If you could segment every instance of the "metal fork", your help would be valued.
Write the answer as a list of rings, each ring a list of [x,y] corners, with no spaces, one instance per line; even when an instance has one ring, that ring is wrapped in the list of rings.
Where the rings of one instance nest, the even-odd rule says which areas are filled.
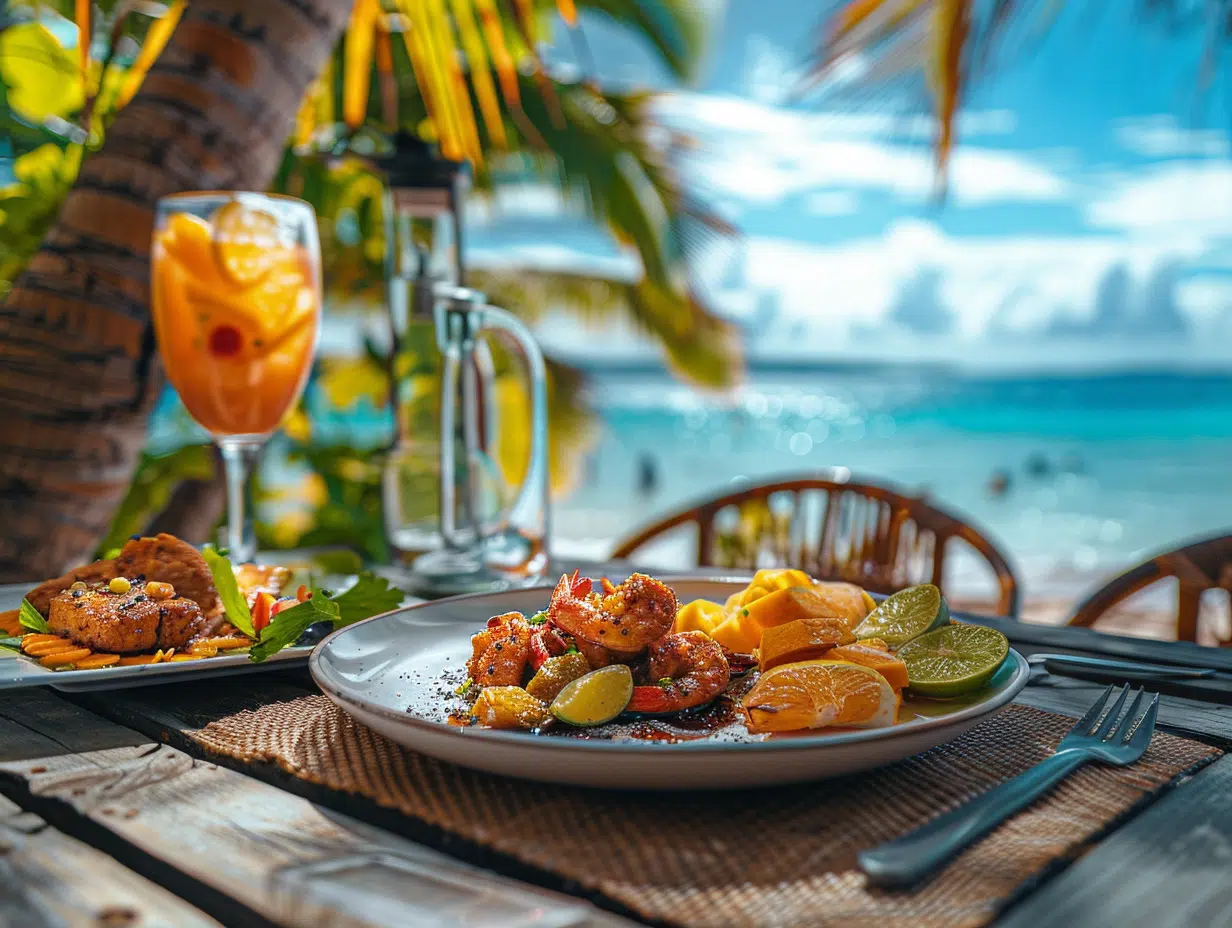
[[[1013,779],[999,785],[957,809],[944,814],[900,838],[858,854],[858,863],[872,885],[898,889],[916,884],[1016,812],[1033,802],[1078,768],[1094,759],[1114,766],[1126,766],[1138,760],[1146,750],[1155,728],[1159,697],[1139,689],[1129,711],[1121,715],[1130,690],[1127,684],[1109,709],[1107,704],[1114,688],[1110,686],[1061,741],[1055,754]],[[1140,712],[1144,699],[1153,696],[1147,708]]]

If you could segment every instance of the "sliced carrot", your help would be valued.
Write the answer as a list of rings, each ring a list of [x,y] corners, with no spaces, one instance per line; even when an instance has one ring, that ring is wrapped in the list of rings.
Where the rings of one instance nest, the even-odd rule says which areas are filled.
[[[218,650],[227,650],[248,647],[253,644],[253,640],[243,636],[229,636],[200,639],[191,645],[194,650],[199,647],[207,648],[212,647]]]
[[[190,646],[190,653],[196,655],[203,657],[212,657],[218,655],[218,648],[210,645],[194,644]]]
[[[78,648],[72,650],[53,653],[42,657],[39,662],[44,667],[53,668],[67,664],[71,664],[90,656],[91,652],[88,648]]]
[[[121,657],[118,663],[119,666],[130,666],[156,663],[156,655],[152,654],[141,654],[139,655],[132,655]]]
[[[177,654],[169,658],[171,662],[178,662],[204,659],[207,655],[189,653],[187,654]]]
[[[63,639],[53,642],[45,642],[23,647],[23,651],[28,655],[34,657],[42,657],[65,651],[78,650],[81,648],[73,642]]]
[[[121,659],[119,654],[96,653],[75,662],[78,670],[98,669],[118,664]]]
[[[33,645],[48,642],[67,642],[67,639],[57,635],[35,633],[31,633],[22,637],[22,644],[23,648]]]

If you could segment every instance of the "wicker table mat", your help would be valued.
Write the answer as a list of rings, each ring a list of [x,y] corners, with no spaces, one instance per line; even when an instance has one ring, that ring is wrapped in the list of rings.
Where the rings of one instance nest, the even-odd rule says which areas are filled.
[[[950,926],[986,924],[1016,889],[1057,859],[1075,854],[1082,844],[1175,777],[1213,759],[1220,752],[1202,744],[1158,732],[1142,762],[1130,768],[1086,766],[1050,795],[969,850],[922,891],[889,894],[868,888],[854,863],[857,851],[898,835],[1044,758],[1072,724],[1072,720],[1017,704],[946,745],[875,772],[797,787],[776,787],[732,793],[652,794],[605,792],[535,784],[474,772],[407,751],[352,720],[323,696],[311,696],[226,717],[192,735],[204,748],[243,761],[272,761],[299,778],[337,790],[358,794],[481,846],[504,853],[616,901],[650,920],[687,926],[849,925],[870,923]]]

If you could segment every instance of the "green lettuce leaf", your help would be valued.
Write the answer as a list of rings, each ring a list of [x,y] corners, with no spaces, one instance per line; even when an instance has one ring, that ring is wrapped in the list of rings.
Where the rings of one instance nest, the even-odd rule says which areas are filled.
[[[332,596],[325,590],[313,587],[311,598],[274,616],[269,625],[261,631],[258,641],[249,652],[250,661],[259,663],[286,647],[293,645],[310,626],[319,622],[330,621],[336,629],[397,608],[405,597],[405,593],[387,580],[366,572],[361,574],[354,585],[344,593]]]
[[[324,621],[338,622],[340,614],[339,606],[315,590],[312,598],[280,612],[271,619],[270,623],[261,630],[258,640],[249,651],[249,660],[254,663],[260,663],[284,648],[293,645],[311,625]]]
[[[257,637],[249,607],[245,598],[241,593],[230,561],[210,545],[206,545],[201,552],[210,570],[228,621],[242,633],[252,638]]]
[[[23,598],[19,610],[19,623],[25,628],[33,632],[47,634],[52,633],[45,619],[27,599]]]
[[[379,614],[393,610],[400,606],[406,595],[403,591],[391,585],[389,580],[376,576],[368,571],[359,575],[357,582],[347,591],[331,598],[338,607],[340,616],[335,623],[336,627],[342,627]],[[319,594],[314,591],[314,600]]]
[[[7,637],[5,638],[0,638],[0,658],[10,657],[20,653],[21,647],[21,637]]]

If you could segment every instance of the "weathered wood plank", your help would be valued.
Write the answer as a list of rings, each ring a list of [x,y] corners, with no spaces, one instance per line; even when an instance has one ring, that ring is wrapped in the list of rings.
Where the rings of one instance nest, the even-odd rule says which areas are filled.
[[[141,925],[145,928],[217,928],[218,922],[154,884],[122,866],[107,855],[48,826],[43,821],[0,796],[0,922],[6,928],[39,928],[55,926],[91,928]]]
[[[1038,925],[1105,926],[1112,928],[1155,928],[1159,926],[1211,926],[1232,924],[1232,883],[1227,879],[1232,862],[1232,757],[1225,757],[1198,773],[1107,838],[1073,866],[1012,909],[998,924],[1008,928],[1033,928]]]
[[[59,828],[114,856],[120,863],[166,887],[226,925],[414,926],[416,910],[448,924],[463,920],[512,926],[544,909],[559,917],[561,927],[628,924],[583,902],[487,874],[380,829],[322,808],[269,784],[191,757],[166,745],[138,744],[143,738],[116,725],[65,701],[46,712],[77,739],[114,739],[122,747],[0,761],[0,790]],[[43,728],[40,702],[59,698],[40,692],[24,702],[22,710],[30,728]]]

